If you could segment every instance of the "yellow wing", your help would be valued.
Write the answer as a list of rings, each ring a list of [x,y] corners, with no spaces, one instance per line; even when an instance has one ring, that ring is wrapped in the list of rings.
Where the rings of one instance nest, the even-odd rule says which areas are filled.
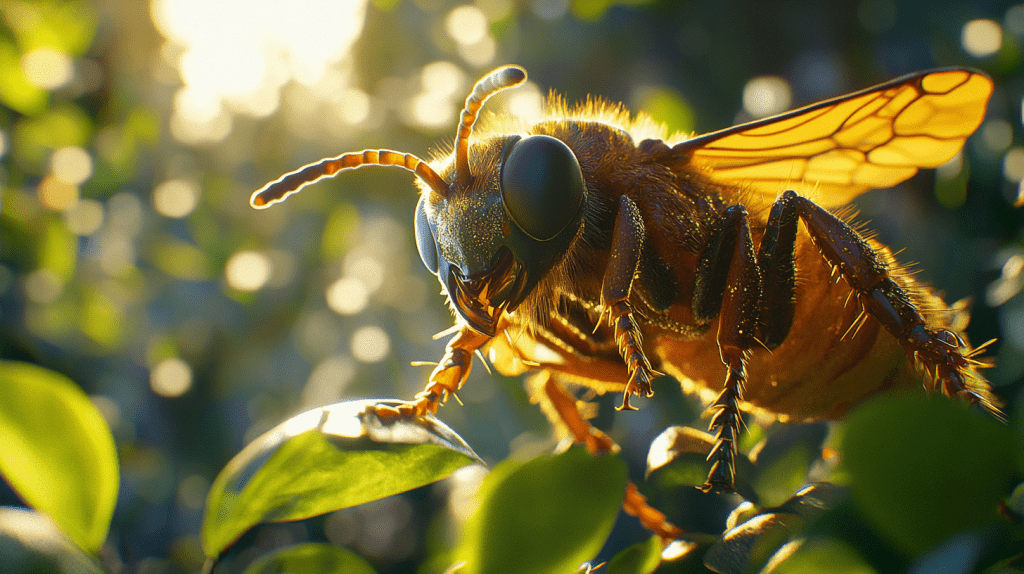
[[[713,179],[767,194],[768,203],[784,189],[794,189],[809,196],[824,207],[840,206],[869,189],[891,187],[911,177],[921,168],[935,168],[955,156],[982,121],[994,84],[985,74],[965,69],[940,69],[908,75],[877,86],[778,115],[686,140],[672,148],[675,156],[685,155],[693,164],[703,167]]]

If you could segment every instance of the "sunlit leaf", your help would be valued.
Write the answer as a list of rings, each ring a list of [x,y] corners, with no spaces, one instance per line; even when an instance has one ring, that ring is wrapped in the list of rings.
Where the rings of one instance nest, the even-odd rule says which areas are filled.
[[[764,569],[762,574],[800,574],[826,572],[833,574],[874,574],[875,570],[852,548],[844,542],[828,539],[818,539],[784,546]]]
[[[1011,489],[1010,479],[1015,465],[1012,434],[1008,427],[983,414],[967,410],[964,406],[940,397],[927,397],[915,394],[894,394],[866,403],[850,415],[841,447],[841,456],[855,502],[877,530],[908,555],[915,555],[966,529],[980,528],[998,521],[997,504]]]
[[[55,219],[50,219],[46,223],[38,249],[38,264],[40,268],[45,268],[52,272],[62,281],[67,281],[73,273],[76,265],[77,249],[76,237],[69,231],[62,221]]]
[[[254,562],[245,570],[245,574],[373,574],[375,570],[361,557],[350,550],[323,543],[308,543],[283,548],[260,558]]]
[[[467,564],[460,574],[503,572],[532,573],[571,572],[598,553],[610,532],[624,497],[626,482],[626,464],[616,456],[591,456],[583,448],[575,447],[559,455],[522,462],[508,460],[498,465],[485,479],[480,492],[480,507],[468,523],[459,555]]]
[[[383,401],[361,400],[345,402],[305,412],[281,424],[251,443],[229,462],[214,481],[208,496],[202,532],[202,543],[207,556],[216,557],[245,531],[258,523],[298,520],[398,494],[445,478],[457,469],[481,460],[456,433],[433,417],[384,419],[366,409]]]
[[[105,571],[87,554],[77,546],[44,515],[27,509],[0,507],[0,556],[2,560],[2,571],[16,573],[79,574],[101,574]]]
[[[705,483],[710,466],[706,458],[715,442],[714,435],[691,428],[679,426],[667,428],[652,442],[648,452],[647,463],[648,480],[662,489],[690,488],[699,486]],[[745,454],[739,453],[736,460],[736,492],[748,500],[757,500],[756,495],[752,489],[749,481],[755,475],[753,466]]]
[[[755,475],[751,478],[752,486],[758,497],[759,504],[765,507],[776,506],[788,499],[807,481],[807,476],[813,462],[820,458],[822,445],[828,433],[827,425],[823,423],[779,426],[768,437],[751,455],[756,468]]]
[[[796,550],[799,545],[799,538],[810,524],[847,497],[845,488],[825,483],[806,486],[778,507],[770,508],[757,512],[751,503],[745,501],[731,513],[727,523],[728,529],[721,540],[712,545],[705,555],[705,563],[716,572],[725,573],[759,572]]]
[[[321,257],[326,260],[340,257],[351,247],[355,231],[358,227],[360,219],[359,212],[350,204],[344,203],[334,208],[327,220],[321,233]]]
[[[804,520],[795,514],[776,512],[767,512],[759,514],[726,532],[720,541],[709,548],[704,557],[705,564],[714,571],[723,574],[745,574],[758,572],[778,550],[804,528]]]
[[[685,100],[676,92],[662,88],[652,88],[643,94],[639,107],[657,121],[665,124],[670,133],[691,133],[695,127],[693,111]]]
[[[708,548],[718,542],[718,537],[713,535],[687,532],[680,538],[669,543],[661,553],[662,562],[655,571],[658,574],[707,574],[708,570],[705,565],[703,558]]]
[[[165,237],[155,244],[149,256],[149,260],[154,266],[172,277],[187,281],[197,281],[210,279],[212,275],[212,266],[205,252],[192,244],[169,237]]]
[[[108,350],[115,350],[121,341],[127,321],[125,319],[121,311],[108,296],[98,289],[90,289],[84,294],[81,309],[81,316],[80,327],[83,333],[93,341]]]
[[[21,55],[13,44],[0,38],[0,102],[18,112],[27,115],[34,115],[43,111],[48,101],[48,93],[33,85],[26,79],[21,67]]]
[[[117,454],[112,436],[102,416],[82,390],[63,375],[29,364],[4,361],[0,363],[0,451],[0,470],[14,489],[28,504],[45,513],[79,545],[94,553],[106,539],[117,496],[119,481]]]
[[[94,127],[92,119],[79,107],[68,102],[54,107],[37,117],[22,119],[15,126],[13,151],[17,159],[23,163],[25,168],[41,174],[52,151],[67,146],[86,146],[92,134]]]
[[[72,1],[56,2],[4,2],[4,11],[8,17],[20,45],[25,51],[37,48],[55,48],[72,55],[80,55],[89,47],[94,36],[96,24],[96,13],[89,1]]]
[[[648,574],[655,571],[660,561],[662,546],[660,538],[652,535],[647,541],[635,544],[615,555],[608,563],[606,567],[607,574]]]

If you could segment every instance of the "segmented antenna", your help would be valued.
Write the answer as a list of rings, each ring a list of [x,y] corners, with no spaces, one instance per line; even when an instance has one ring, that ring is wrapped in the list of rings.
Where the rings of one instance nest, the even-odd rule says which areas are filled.
[[[487,99],[501,90],[519,85],[526,80],[526,73],[523,68],[516,66],[506,66],[495,70],[476,83],[473,90],[466,100],[464,108],[460,116],[460,123],[456,139],[456,180],[461,187],[467,185],[470,177],[468,150],[470,136],[480,110]]]
[[[425,181],[434,192],[446,197],[448,192],[448,184],[424,161],[412,154],[405,154],[389,150],[363,150],[365,151],[347,153],[334,158],[325,159],[284,175],[253,193],[250,199],[251,207],[264,208],[281,201],[305,187],[321,179],[332,176],[344,170],[353,169],[368,165],[393,166],[400,167],[412,172]]]

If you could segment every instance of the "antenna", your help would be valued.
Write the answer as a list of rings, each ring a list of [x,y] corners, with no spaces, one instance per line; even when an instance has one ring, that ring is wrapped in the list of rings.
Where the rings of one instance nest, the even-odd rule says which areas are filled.
[[[435,192],[447,198],[448,185],[428,164],[413,154],[405,154],[389,150],[365,150],[360,152],[353,152],[322,160],[286,174],[253,193],[250,199],[251,206],[257,208],[265,208],[275,203],[280,202],[304,187],[324,178],[331,177],[344,170],[355,169],[368,165],[395,166],[411,171],[423,180]]]
[[[499,91],[519,85],[526,80],[526,73],[523,68],[516,66],[506,66],[495,70],[477,82],[473,90],[466,100],[464,108],[460,116],[460,124],[457,132],[455,152],[456,180],[461,187],[466,186],[471,175],[469,165],[468,149],[469,145],[468,141],[480,110],[487,99]]]

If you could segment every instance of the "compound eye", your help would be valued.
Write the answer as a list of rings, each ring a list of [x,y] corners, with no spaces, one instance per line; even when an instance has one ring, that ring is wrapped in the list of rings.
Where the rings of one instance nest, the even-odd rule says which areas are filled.
[[[422,260],[427,269],[436,275],[438,272],[438,256],[436,243],[425,210],[425,203],[426,195],[422,195],[417,205],[414,226],[417,249]]]
[[[568,146],[558,139],[542,135],[534,135],[525,137],[513,143],[503,162],[501,176],[502,199],[506,212],[519,228],[534,239],[543,240],[551,239],[577,218],[584,196],[585,185],[579,162]]]

